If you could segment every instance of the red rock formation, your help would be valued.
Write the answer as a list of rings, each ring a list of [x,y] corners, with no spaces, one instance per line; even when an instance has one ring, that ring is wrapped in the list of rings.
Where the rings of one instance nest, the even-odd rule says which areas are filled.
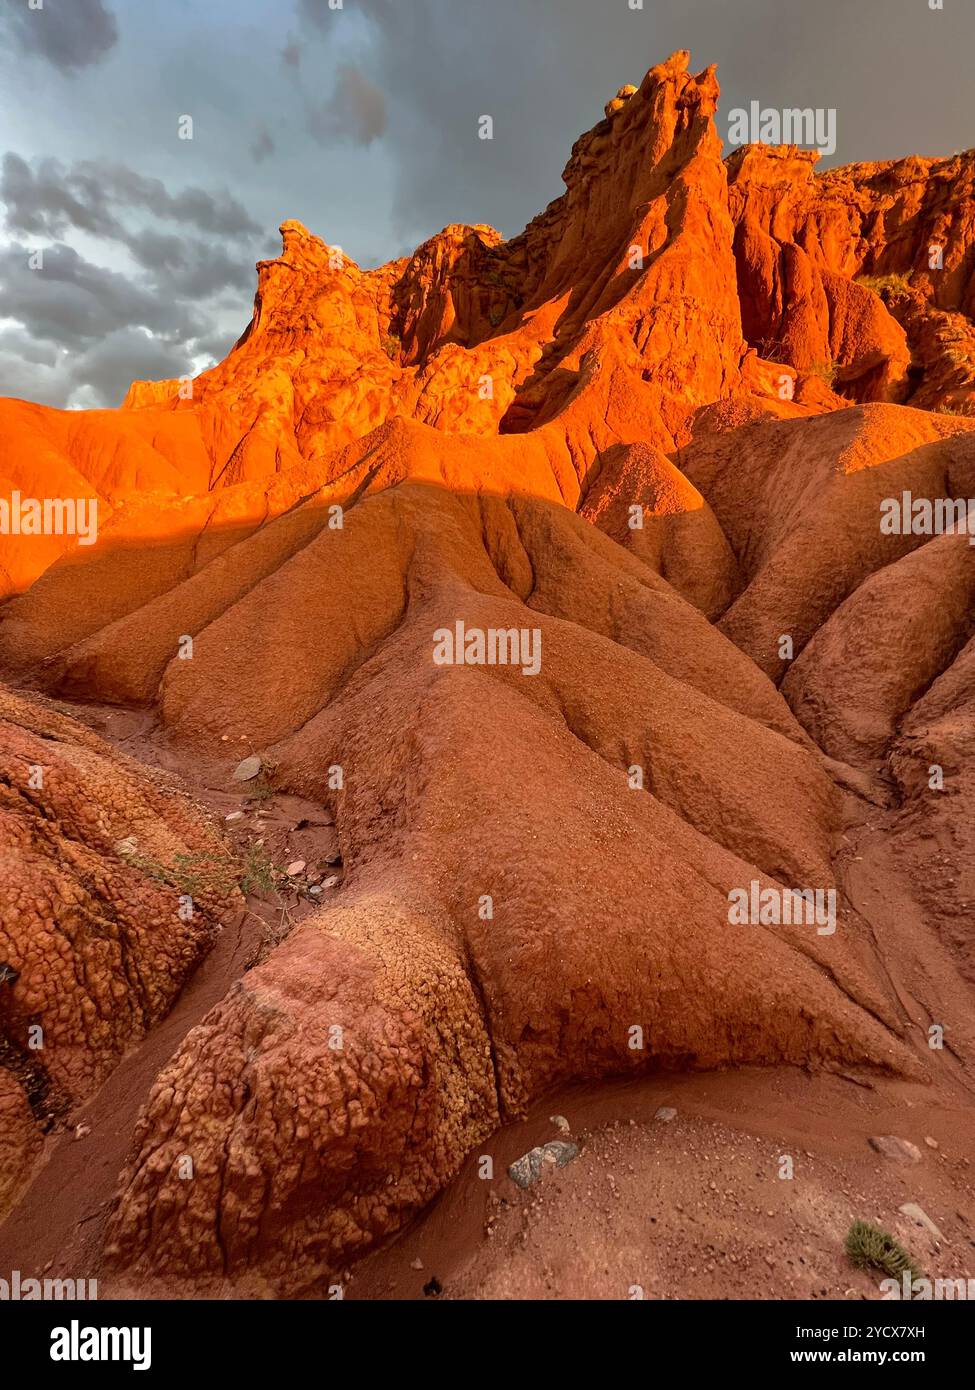
[[[487,227],[450,226],[406,258],[367,272],[294,221],[282,225],[283,255],[260,264],[253,320],[226,360],[192,385],[135,383],[123,410],[82,416],[6,401],[0,415],[11,479],[21,489],[88,488],[108,512],[91,549],[7,547],[10,599],[0,616],[0,664],[24,682],[67,697],[155,707],[161,740],[191,758],[243,737],[273,765],[276,788],[330,805],[346,870],[339,892],[228,993],[164,1066],[142,1114],[108,1241],[113,1260],[138,1274],[257,1275],[276,1292],[308,1287],[410,1220],[489,1133],[556,1085],[649,1069],[784,1063],[925,1077],[930,1063],[866,920],[844,893],[836,853],[884,774],[921,816],[924,756],[943,759],[966,811],[972,574],[963,539],[882,534],[878,504],[904,487],[927,499],[970,488],[973,421],[895,402],[963,409],[969,392],[971,157],[867,166],[820,175],[798,150],[747,148],[723,164],[713,119],[718,83],[679,53],[608,103],[605,118],[573,147],[562,196],[508,243]],[[5,1028],[42,1012],[53,1039],[50,1077],[79,1095],[164,1011],[210,938],[212,921],[173,920],[174,887],[112,848],[133,832],[159,862],[213,843],[196,818],[62,717],[12,696],[6,728],[18,978]],[[840,892],[838,929],[729,921],[729,894],[751,885]],[[436,643],[460,625],[525,646],[512,662],[439,662]],[[58,772],[42,804],[22,792],[24,763],[45,758]],[[918,266],[926,241],[945,242],[942,279]],[[50,917],[73,923],[69,957],[48,943]],[[47,906],[56,890],[79,911],[60,919]],[[910,288],[856,279],[911,274]],[[896,630],[908,603],[916,626]]]
[[[746,146],[727,160],[730,208],[736,226],[735,247],[745,336],[763,355],[801,367],[827,367],[842,392],[856,400],[895,400],[933,408],[943,400],[959,401],[931,379],[938,355],[929,342],[947,311],[970,318],[975,308],[975,269],[971,252],[975,236],[975,152],[940,160],[913,158],[814,172],[819,153],[788,147]],[[975,356],[963,330],[965,375],[958,384],[971,383]],[[913,296],[889,303],[888,288],[909,282]],[[921,383],[925,393],[914,399]]]

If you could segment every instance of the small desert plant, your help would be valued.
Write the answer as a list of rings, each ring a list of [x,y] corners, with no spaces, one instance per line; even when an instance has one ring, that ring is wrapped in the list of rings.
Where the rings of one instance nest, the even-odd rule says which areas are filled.
[[[913,1279],[923,1277],[922,1272],[905,1249],[890,1234],[867,1222],[855,1220],[846,1235],[845,1250],[852,1264],[859,1269],[874,1268],[892,1277],[899,1278],[908,1270]]]
[[[246,784],[246,800],[251,801],[263,802],[275,796],[275,789],[271,782],[268,768],[263,768],[256,778],[254,778]]]
[[[276,878],[280,871],[271,856],[263,846],[252,845],[241,858],[238,865],[239,870],[238,885],[245,895],[258,891],[269,893],[273,890]]]
[[[880,276],[863,275],[856,277],[856,283],[879,295],[901,293],[907,292],[911,288],[909,277],[903,274],[889,274]]]
[[[224,897],[237,887],[245,895],[257,891],[270,892],[274,885],[276,867],[265,849],[259,846],[251,846],[242,857],[206,853],[174,855],[171,864],[126,852],[123,856],[125,861],[151,878],[172,888],[180,894],[199,899],[209,896]]]
[[[402,348],[402,341],[400,337],[394,334],[390,334],[382,337],[382,347],[388,357],[393,361],[398,361]]]
[[[935,413],[971,418],[975,415],[975,398],[962,401],[946,401],[939,403],[935,409]]]
[[[836,377],[838,368],[836,364],[832,362],[814,362],[802,370],[807,374],[816,376],[823,380],[827,386],[832,386]]]
[[[788,364],[789,358],[788,351],[785,346],[780,340],[772,338],[765,338],[757,342],[754,346],[759,357],[764,360],[783,365]]]

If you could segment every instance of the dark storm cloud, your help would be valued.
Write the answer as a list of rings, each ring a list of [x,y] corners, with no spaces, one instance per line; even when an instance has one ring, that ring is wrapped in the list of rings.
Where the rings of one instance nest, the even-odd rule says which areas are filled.
[[[358,145],[367,146],[384,134],[387,127],[387,113],[384,93],[356,67],[349,64],[339,66],[335,88],[330,98],[319,107],[309,106],[308,129],[315,138],[325,145],[347,139]]]
[[[253,287],[253,263],[266,238],[240,202],[228,193],[191,186],[177,191],[118,162],[87,160],[66,167],[52,158],[29,162],[9,151],[0,163],[0,203],[11,244],[0,251],[0,316],[18,324],[0,339],[0,393],[17,392],[25,381],[34,383],[34,398],[52,403],[118,404],[130,379],[181,375],[212,341],[227,339],[215,323],[223,295],[240,304],[242,315]],[[79,233],[105,246],[123,246],[136,270],[130,273],[93,263],[66,239]],[[32,269],[29,257],[41,252],[41,266]]]
[[[116,406],[120,404],[130,382],[134,380],[157,380],[181,376],[191,370],[191,355],[187,344],[165,342],[137,328],[118,328],[82,351],[70,351],[47,346],[41,351],[33,340],[15,330],[0,330],[0,375],[6,394],[61,407],[72,397],[85,407]]]
[[[218,331],[214,330],[203,335],[193,342],[193,352],[203,358],[208,358],[214,364],[223,360],[236,340],[240,336],[238,332]]]
[[[59,349],[51,343],[37,340],[22,329],[9,327],[0,331],[0,354],[15,358],[24,364],[52,368],[58,363]]]
[[[153,284],[158,291],[175,293],[195,299],[208,298],[225,289],[245,291],[252,288],[254,280],[253,266],[247,257],[230,252],[220,244],[188,239],[149,230],[131,234],[126,240],[127,247],[141,267],[151,273]]]
[[[68,227],[124,241],[126,234],[119,214],[124,210],[150,214],[213,235],[232,237],[259,235],[261,230],[237,199],[228,193],[189,187],[173,195],[160,180],[146,177],[125,165],[103,161],[81,161],[66,169],[55,159],[38,160],[33,168],[17,154],[8,151],[0,167],[0,199],[5,205],[6,226],[10,232],[52,236],[61,235]]]
[[[120,238],[123,233],[122,226],[110,211],[104,188],[89,178],[67,178],[59,162],[50,158],[36,161],[33,168],[17,154],[8,151],[0,165],[0,200],[4,205],[5,225],[10,233],[52,237],[61,236],[70,226],[97,236]]]
[[[211,192],[199,187],[190,187],[171,195],[161,180],[144,176],[124,165],[84,162],[76,167],[81,177],[102,181],[110,200],[118,204],[145,211],[161,218],[178,222],[215,235],[230,237],[260,234],[261,229],[250,217],[239,201],[226,191]]]
[[[190,368],[190,354],[185,343],[163,341],[137,328],[125,327],[115,330],[71,363],[68,369],[69,379],[75,388],[87,388],[94,401],[118,404],[129,382],[137,380],[157,380],[173,378],[187,373]]]
[[[40,268],[31,268],[30,259],[36,249],[14,243],[0,251],[0,316],[21,322],[33,338],[75,349],[82,348],[121,327],[141,327],[168,338],[186,339],[198,336],[206,328],[205,321],[189,305],[177,303],[147,287],[139,286],[123,274],[92,264],[71,247],[60,243],[43,248]]]
[[[121,346],[131,342],[143,363],[187,363],[192,342],[214,331],[209,304],[228,291],[245,306],[253,284],[253,260],[264,241],[259,228],[235,197],[194,187],[171,193],[163,183],[115,162],[83,161],[66,169],[54,160],[39,160],[32,166],[10,151],[0,165],[0,194],[7,232],[14,237],[28,236],[44,256],[41,270],[28,268],[28,247],[15,243],[0,255],[0,315],[17,320],[35,341],[71,348],[77,362],[90,364],[93,374],[87,382],[96,401],[118,397],[118,382],[107,391],[112,370],[133,375]],[[138,269],[135,276],[95,265],[61,239],[74,231],[125,247]],[[58,377],[65,389],[84,383],[74,368]]]
[[[101,61],[118,41],[118,27],[112,11],[100,0],[44,0],[43,8],[30,8],[27,0],[7,0],[4,14],[0,19],[0,29],[6,29],[21,52],[40,56],[64,72],[71,73]]]

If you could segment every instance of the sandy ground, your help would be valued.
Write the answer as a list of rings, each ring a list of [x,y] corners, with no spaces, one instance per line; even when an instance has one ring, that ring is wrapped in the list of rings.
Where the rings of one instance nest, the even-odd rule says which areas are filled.
[[[461,1174],[411,1230],[358,1266],[347,1286],[347,1298],[608,1299],[716,1298],[878,1298],[877,1278],[852,1269],[842,1247],[854,1219],[871,1220],[898,1237],[928,1274],[954,1278],[975,1276],[975,1175],[970,1165],[972,1114],[966,1101],[934,1100],[927,1087],[899,1084],[878,1089],[834,1076],[778,1068],[651,1079],[567,1093],[539,1107],[527,1122],[504,1129],[483,1151],[494,1158],[494,1181],[479,1178],[479,1156],[472,1156]],[[580,1157],[525,1192],[507,1176],[507,1165],[533,1144],[561,1137],[550,1115],[567,1119]],[[891,1133],[914,1140],[923,1156],[917,1165],[882,1160],[868,1144],[869,1135]],[[940,1242],[897,1210],[908,1202],[918,1203],[943,1234]],[[661,1106],[678,1111],[670,1121],[653,1118]],[[792,1158],[792,1178],[784,1177],[783,1155]]]

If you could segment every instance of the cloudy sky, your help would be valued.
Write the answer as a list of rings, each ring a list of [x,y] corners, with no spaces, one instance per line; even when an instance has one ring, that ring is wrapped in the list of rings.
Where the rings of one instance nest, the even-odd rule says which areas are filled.
[[[294,216],[365,266],[402,254],[449,222],[488,222],[510,236],[561,190],[560,174],[574,138],[601,117],[604,102],[678,47],[690,48],[695,69],[718,62],[724,111],[749,104],[836,108],[838,141],[833,163],[952,152],[970,145],[974,0],[868,0],[642,0],[495,0],[0,0],[0,393],[74,407],[118,404],[131,379],[175,376],[221,358],[249,319],[257,258],[279,253],[278,223]],[[481,114],[494,116],[494,141],[476,138]],[[178,138],[184,117],[192,119],[192,139]]]

